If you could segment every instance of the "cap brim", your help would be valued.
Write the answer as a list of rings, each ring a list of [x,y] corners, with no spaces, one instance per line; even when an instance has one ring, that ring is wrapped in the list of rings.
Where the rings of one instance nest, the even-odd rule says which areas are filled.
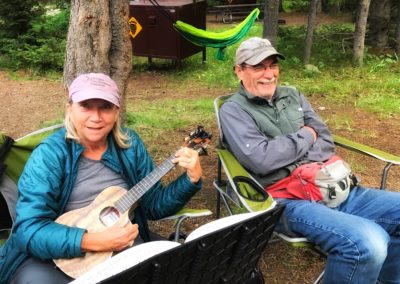
[[[72,102],[80,102],[91,99],[100,99],[105,100],[117,106],[117,107],[121,107],[118,99],[113,95],[107,92],[104,92],[100,90],[93,89],[89,89],[87,90],[80,90],[80,91],[73,94],[72,94],[71,98]]]
[[[257,56],[251,58],[243,62],[250,65],[254,65],[258,64],[264,60],[265,59],[269,57],[274,56],[278,57],[283,60],[285,60],[285,57],[281,54],[277,52],[264,51]]]

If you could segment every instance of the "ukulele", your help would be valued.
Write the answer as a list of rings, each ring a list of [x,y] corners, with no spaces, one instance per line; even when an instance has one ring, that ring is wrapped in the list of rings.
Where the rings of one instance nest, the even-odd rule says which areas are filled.
[[[117,224],[122,226],[130,222],[131,213],[136,206],[137,201],[165,175],[176,166],[172,161],[175,157],[173,154],[157,167],[147,176],[134,186],[128,191],[120,187],[114,186],[105,189],[86,207],[70,211],[57,218],[55,222],[72,227],[77,227],[85,229],[89,232],[98,232]],[[66,274],[73,278],[77,278],[95,266],[111,257],[115,253],[111,251],[109,252],[86,252],[85,256],[67,259],[54,259],[55,264]],[[205,132],[202,126],[198,126],[196,130],[192,132],[185,138],[183,146],[191,148],[195,150],[201,155],[207,155],[207,145],[210,141],[211,137],[210,133]]]

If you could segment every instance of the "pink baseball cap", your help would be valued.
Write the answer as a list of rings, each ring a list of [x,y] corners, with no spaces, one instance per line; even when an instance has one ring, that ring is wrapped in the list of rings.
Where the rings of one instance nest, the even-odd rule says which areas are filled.
[[[79,102],[90,99],[102,99],[108,101],[112,103],[118,107],[120,107],[120,94],[117,86],[115,82],[108,76],[104,74],[100,73],[90,73],[86,74],[82,74],[75,78],[69,87],[69,97],[70,101],[75,102]]]

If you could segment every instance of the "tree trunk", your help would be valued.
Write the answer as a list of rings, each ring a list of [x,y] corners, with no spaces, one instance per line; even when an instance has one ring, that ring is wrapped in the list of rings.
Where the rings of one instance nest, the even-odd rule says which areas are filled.
[[[278,22],[279,10],[279,0],[265,0],[264,13],[264,18],[263,37],[268,39],[269,41],[270,39],[271,44],[276,47],[277,41]]]
[[[279,12],[284,12],[283,5],[283,0],[279,0]]]
[[[370,44],[373,47],[379,52],[385,49],[388,45],[389,36],[390,16],[391,0],[372,0],[371,3],[370,14],[368,20],[369,31],[368,32],[368,36]]]
[[[400,4],[397,5],[397,10],[396,27],[396,37],[395,35],[396,41],[396,52],[399,57],[400,53]]]
[[[71,13],[67,41],[67,46],[64,70],[64,84],[67,88],[77,75],[90,72],[103,73],[109,75],[117,84],[121,93],[121,107],[123,115],[125,111],[125,101],[124,97],[127,81],[129,77],[132,66],[131,62],[132,56],[132,49],[130,40],[128,19],[129,15],[129,1],[107,0],[97,0],[93,1],[75,0],[71,0]]]
[[[355,29],[353,47],[353,66],[362,66],[363,62],[364,49],[364,45],[366,29],[368,14],[370,4],[370,0],[360,0],[359,9],[357,15],[356,25]]]
[[[322,12],[326,12],[325,13],[329,12],[329,0],[321,0],[321,8]]]
[[[308,64],[310,59],[313,40],[313,34],[315,26],[315,22],[318,4],[320,0],[311,0],[309,11],[307,28],[307,32],[305,42],[304,61],[303,59],[304,64]]]
[[[322,13],[322,1],[318,1],[317,7],[316,10],[317,15],[318,14]]]

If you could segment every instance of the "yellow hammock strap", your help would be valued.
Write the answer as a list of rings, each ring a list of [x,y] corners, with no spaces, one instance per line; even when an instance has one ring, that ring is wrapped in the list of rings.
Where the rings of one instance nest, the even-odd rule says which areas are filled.
[[[258,17],[260,11],[257,7],[239,24],[233,28],[222,32],[213,32],[200,29],[188,24],[178,20],[174,25],[175,29],[184,37],[188,40],[197,45],[204,46],[219,48],[217,55],[217,59],[223,59],[224,55],[223,50],[228,46],[233,44],[237,42],[245,36],[251,27],[254,22]]]

